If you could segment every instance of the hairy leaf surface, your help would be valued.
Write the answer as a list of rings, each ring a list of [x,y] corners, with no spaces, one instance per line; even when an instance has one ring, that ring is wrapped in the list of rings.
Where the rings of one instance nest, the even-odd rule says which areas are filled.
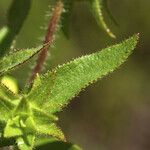
[[[13,109],[15,108],[15,104],[13,103],[12,102],[7,95],[7,94],[9,90],[1,84],[0,85],[0,121],[7,121],[7,119],[11,116],[12,110]]]
[[[34,146],[35,136],[31,134],[27,135],[25,135],[17,138],[17,146],[19,149],[20,150],[33,150]]]
[[[139,35],[134,35],[134,36],[128,39],[121,43],[107,48],[102,50],[102,51],[94,53],[90,55],[84,56],[80,58],[78,58],[51,71],[46,73],[46,74],[41,77],[40,82],[36,88],[34,87],[31,91],[27,97],[27,99],[35,104],[41,108],[41,107],[46,111],[50,113],[54,113],[61,110],[65,105],[69,103],[70,99],[71,99],[75,96],[84,88],[93,82],[102,77],[113,71],[123,63],[128,57],[137,44],[138,36]],[[39,77],[38,80],[39,82]]]
[[[39,47],[28,49],[20,50],[8,55],[4,57],[0,60],[0,75],[8,71],[13,69],[15,67],[23,63],[33,56],[40,51],[43,47],[44,46],[39,46]]]
[[[48,124],[44,123],[46,124],[42,123],[44,124],[38,124],[38,119],[36,123],[37,125],[37,130],[38,134],[44,135],[48,135],[53,137],[57,137],[56,138],[61,140],[64,141],[65,141],[65,138],[63,133],[60,128],[59,129],[55,123],[50,123]]]
[[[7,122],[7,124],[4,130],[4,137],[7,138],[12,137],[19,136],[23,134],[23,131],[18,127],[20,127],[20,123],[19,116],[16,117],[12,119],[9,119]]]
[[[39,138],[36,142],[36,150],[42,150],[40,149],[45,150],[49,149],[56,150],[82,150],[80,147],[74,144],[61,141],[59,141],[56,139],[48,137],[47,138],[43,138],[39,137]]]

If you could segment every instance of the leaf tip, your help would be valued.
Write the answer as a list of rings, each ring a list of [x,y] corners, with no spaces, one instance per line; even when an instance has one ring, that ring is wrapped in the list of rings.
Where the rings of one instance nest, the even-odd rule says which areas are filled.
[[[134,45],[135,48],[138,42],[140,37],[140,33],[137,33],[135,34],[131,37],[133,41]]]

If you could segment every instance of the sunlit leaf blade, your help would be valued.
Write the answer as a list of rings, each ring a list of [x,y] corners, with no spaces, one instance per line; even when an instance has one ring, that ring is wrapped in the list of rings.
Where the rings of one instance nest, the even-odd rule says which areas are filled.
[[[11,116],[12,110],[13,107],[14,109],[14,105],[15,104],[11,103],[11,101],[0,96],[0,121],[7,121],[7,119]]]
[[[64,12],[62,13],[62,17],[61,21],[62,27],[61,27],[64,34],[68,39],[69,35],[69,18],[70,18],[73,6],[73,0],[63,0],[64,2]]]
[[[69,143],[61,141],[55,140],[57,139],[49,138],[40,138],[42,139],[37,138],[40,139],[36,141],[36,150],[46,150],[50,149],[55,150],[82,150],[80,147],[74,144]]]
[[[17,146],[19,150],[33,150],[34,146],[35,136],[33,135],[23,135],[25,136],[18,137],[17,140]]]
[[[56,116],[52,114],[48,114],[43,111],[45,110],[40,109],[42,110],[38,109],[32,108],[32,113],[34,118],[33,119],[37,122],[39,123],[37,124],[45,124],[43,123],[47,124],[58,121],[58,117],[56,117]]]
[[[9,76],[3,76],[0,80],[0,88],[3,92],[5,95],[7,97],[12,100],[20,99],[19,98],[18,92],[18,88],[17,84],[14,79]]]
[[[36,133],[35,132],[35,125],[33,119],[31,117],[27,117],[25,114],[24,117],[21,113],[19,117],[19,115],[8,120],[6,126],[4,130],[4,136],[5,138],[9,138],[13,137],[22,136],[32,134]]]
[[[121,43],[107,48],[102,50],[103,51],[98,52],[78,58],[51,71],[47,73],[41,77],[41,84],[32,90],[31,91],[27,97],[27,99],[37,105],[44,110],[50,113],[54,113],[61,110],[65,105],[69,103],[70,99],[71,99],[75,96],[84,88],[98,79],[101,78],[109,73],[113,71],[117,68],[124,62],[125,62],[128,57],[136,46],[138,38],[138,35],[135,35],[130,38],[126,40]]]
[[[13,69],[15,67],[23,63],[29,59],[41,50],[43,46],[39,46],[39,47],[29,49],[25,49],[23,50],[17,51],[4,57],[0,59],[0,75],[8,71]]]
[[[91,3],[89,5],[91,8],[92,13],[96,20],[98,24],[99,25],[105,30],[110,37],[115,38],[115,36],[111,31],[107,25],[104,19],[102,9],[103,8],[102,4],[102,0],[87,0]]]
[[[32,86],[32,90],[36,89],[41,83],[41,80],[39,74],[37,72],[36,77],[36,79]]]
[[[0,121],[7,121],[7,120],[11,115],[12,111],[15,107],[15,104],[13,104],[7,95],[8,89],[1,84],[0,85]]]
[[[49,124],[45,123],[41,124],[38,123],[38,120],[36,121],[37,129],[38,134],[44,135],[48,135],[59,139],[63,141],[65,141],[65,138],[63,133],[60,128],[57,127],[55,123],[50,123],[49,121]]]
[[[16,82],[15,78],[12,77],[7,75],[8,76],[3,76],[1,80],[1,83],[6,86],[9,90],[15,94],[19,93],[18,92],[18,88],[17,81]]]
[[[2,32],[6,34],[4,34],[3,33],[3,38],[0,38],[0,50],[0,56],[2,56],[8,52],[13,40],[14,40],[15,37],[19,32],[24,22],[27,17],[29,10],[30,10],[31,0],[13,0],[9,10],[8,12],[7,19],[7,27],[6,25],[5,30],[8,32]],[[2,34],[1,31],[0,33]],[[1,37],[2,35],[0,36]]]
[[[25,114],[30,114],[30,110],[31,111],[29,102],[23,97],[19,100],[19,101],[17,106],[14,112],[16,116],[16,113],[18,115],[22,113]]]
[[[20,127],[20,121],[19,116],[16,117],[12,119],[9,119],[7,122],[6,126],[4,130],[4,136],[5,138],[9,138],[17,136],[21,136],[23,133],[23,132]]]

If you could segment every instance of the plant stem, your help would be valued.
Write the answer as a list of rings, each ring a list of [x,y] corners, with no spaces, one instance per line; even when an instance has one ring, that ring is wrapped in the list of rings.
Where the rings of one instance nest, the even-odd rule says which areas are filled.
[[[43,42],[44,44],[49,43],[47,46],[44,46],[40,53],[38,57],[37,62],[32,72],[32,74],[30,78],[29,79],[29,83],[31,83],[34,79],[36,76],[36,74],[41,72],[45,61],[46,61],[47,56],[49,47],[50,47],[53,42],[55,38],[54,36],[57,29],[58,24],[60,20],[62,12],[63,12],[63,4],[61,0],[59,0],[56,4],[53,9],[52,16],[49,23],[47,31],[44,42]]]

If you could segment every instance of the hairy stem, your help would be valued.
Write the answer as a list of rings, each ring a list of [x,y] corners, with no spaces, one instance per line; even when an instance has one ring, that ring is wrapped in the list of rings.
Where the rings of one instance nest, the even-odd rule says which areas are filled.
[[[47,31],[44,42],[44,44],[49,43],[47,46],[44,46],[40,53],[38,57],[37,62],[32,72],[32,74],[30,78],[29,79],[29,83],[31,83],[34,79],[36,75],[36,74],[41,72],[45,61],[47,57],[49,47],[50,47],[54,40],[54,36],[57,29],[58,24],[60,20],[62,12],[63,12],[63,4],[61,0],[59,1],[58,1],[54,7],[52,14],[52,16],[49,23]]]

